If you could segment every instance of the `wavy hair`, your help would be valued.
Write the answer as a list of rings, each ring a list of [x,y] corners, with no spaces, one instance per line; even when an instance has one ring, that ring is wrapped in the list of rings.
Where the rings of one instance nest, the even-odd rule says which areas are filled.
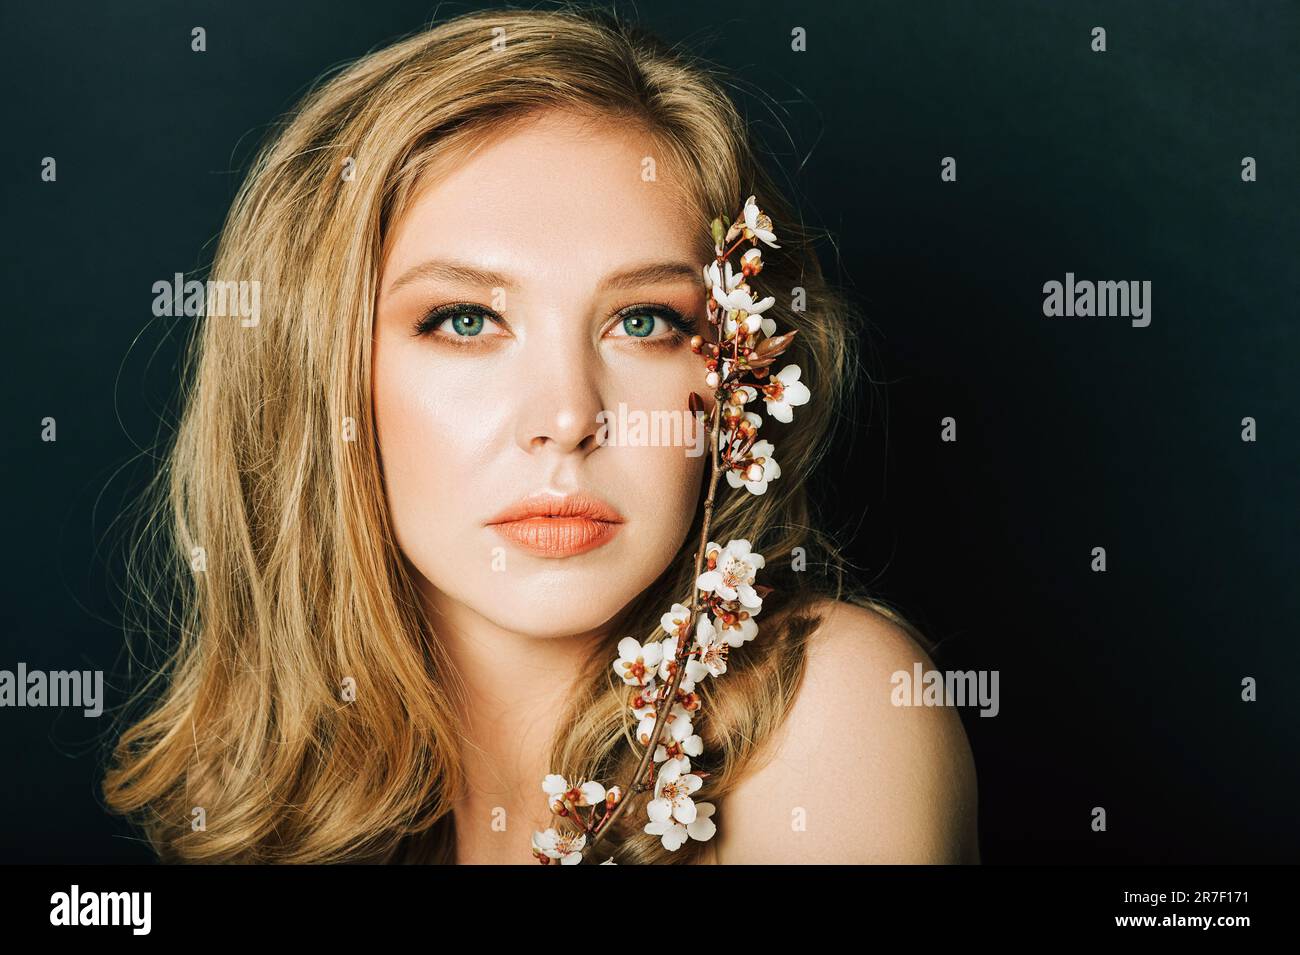
[[[711,538],[745,537],[770,558],[761,581],[777,588],[765,602],[759,638],[731,656],[726,679],[702,683],[704,756],[693,764],[711,774],[701,796],[717,803],[725,826],[725,795],[757,767],[764,743],[782,723],[801,685],[807,646],[827,598],[873,607],[921,638],[900,616],[855,586],[832,539],[815,527],[806,482],[830,442],[832,430],[858,376],[856,312],[823,278],[810,234],[759,162],[745,122],[712,67],[608,13],[566,7],[545,11],[487,11],[462,15],[365,56],[315,86],[262,147],[229,212],[211,268],[214,279],[261,281],[263,318],[255,331],[225,320],[199,323],[185,351],[180,422],[141,504],[142,523],[132,540],[127,570],[163,653],[136,694],[106,767],[103,789],[108,809],[131,817],[164,862],[455,861],[454,801],[464,789],[453,674],[395,541],[386,504],[371,405],[371,331],[385,242],[429,163],[537,111],[557,109],[640,124],[682,178],[710,256],[707,221],[732,216],[750,193],[776,221],[782,248],[765,251],[761,284],[779,299],[769,314],[782,330],[798,329],[788,360],[799,363],[814,393],[793,427],[771,422],[787,473],[759,497],[720,486]],[[576,678],[571,710],[552,744],[550,766],[569,777],[625,783],[639,758],[626,690],[609,667],[619,639],[663,637],[656,623],[672,603],[689,599],[703,506],[681,550],[658,579],[617,616],[607,646]],[[644,809],[634,803],[602,845],[618,863],[691,863],[705,844],[692,841],[673,853],[643,831]],[[784,557],[799,547],[814,558],[802,572]],[[340,701],[339,686],[349,676],[365,691]],[[788,292],[805,289],[808,311],[793,310]],[[359,439],[340,440],[341,423],[351,419]]]

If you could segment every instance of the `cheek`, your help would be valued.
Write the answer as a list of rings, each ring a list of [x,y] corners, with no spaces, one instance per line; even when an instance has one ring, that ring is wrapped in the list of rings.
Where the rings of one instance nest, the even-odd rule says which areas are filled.
[[[452,523],[448,516],[475,516],[482,507],[474,501],[487,469],[494,424],[483,415],[483,404],[462,390],[474,385],[430,368],[429,360],[400,347],[380,348],[376,351],[374,385],[377,435],[390,511],[400,544],[417,564],[450,552]]]
[[[710,447],[702,429],[695,426],[689,413],[688,396],[693,389],[710,406],[701,359],[688,352],[652,369],[643,367],[613,378],[623,384],[610,392],[607,413],[610,444],[599,452],[608,456],[624,480],[630,507],[635,508],[647,542],[666,561],[684,538],[695,515],[709,461]]]
[[[642,557],[648,566],[662,569],[681,545],[690,529],[701,494],[703,478],[708,462],[708,442],[699,440],[700,454],[692,447],[629,447],[608,449],[608,453],[623,457],[623,472],[637,475],[632,485],[640,490],[635,496],[633,516],[641,530]]]

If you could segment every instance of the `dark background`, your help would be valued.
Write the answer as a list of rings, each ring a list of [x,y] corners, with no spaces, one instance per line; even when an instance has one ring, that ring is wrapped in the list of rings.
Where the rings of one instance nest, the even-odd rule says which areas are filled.
[[[739,102],[808,222],[830,231],[822,261],[871,318],[869,397],[835,449],[818,497],[865,579],[940,642],[939,667],[999,670],[1002,712],[991,720],[963,711],[978,763],[985,862],[1293,862],[1300,858],[1297,551],[1300,426],[1298,388],[1300,7],[1285,2],[887,2],[618,5],[621,11],[733,71]],[[152,318],[152,282],[207,265],[225,212],[261,136],[323,70],[476,4],[373,1],[295,6],[287,3],[6,4],[3,12],[5,345],[3,484],[7,527],[0,669],[106,669],[110,707],[124,694],[117,516],[153,468],[151,448],[175,417],[177,354],[189,322]],[[151,853],[99,805],[98,772],[114,726],[68,709],[0,709],[0,861],[150,861]],[[1153,320],[1145,329],[1118,318],[1045,319],[1041,285],[1070,271],[1080,279],[1151,280]],[[957,157],[959,182],[939,181],[940,157]],[[958,443],[939,442],[940,418],[957,418]],[[790,52],[791,27],[807,28],[809,52]],[[1258,679],[1259,702],[1240,702],[1242,677]],[[207,53],[191,53],[189,30],[207,28]],[[41,157],[57,158],[58,182],[40,181]],[[1240,181],[1241,157],[1257,158],[1258,182]],[[1091,807],[1107,808],[1108,832],[1090,831]],[[1090,51],[1092,27],[1107,28],[1108,53]],[[58,443],[40,441],[40,420],[58,419]],[[1090,571],[1092,547],[1107,547],[1108,572]],[[1242,417],[1258,419],[1258,442],[1240,441]]]

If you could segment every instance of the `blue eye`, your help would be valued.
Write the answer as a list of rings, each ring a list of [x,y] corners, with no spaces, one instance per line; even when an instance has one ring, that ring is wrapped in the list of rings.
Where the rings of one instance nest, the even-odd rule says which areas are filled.
[[[673,339],[683,335],[688,336],[695,333],[695,323],[683,317],[679,312],[667,306],[657,305],[637,305],[623,311],[620,325],[625,336],[645,339],[653,337]],[[654,336],[656,319],[661,319],[674,334]],[[619,335],[613,337],[625,337]]]
[[[429,335],[439,331],[443,326],[447,326],[447,331],[440,332],[436,337],[457,341],[477,337],[493,337],[482,335],[487,321],[493,318],[493,313],[481,307],[467,304],[453,304],[434,309],[421,318],[415,328],[415,334],[419,336]]]
[[[647,337],[653,332],[656,316],[643,312],[625,317],[622,321],[623,329],[629,336],[638,337]]]
[[[461,312],[450,318],[451,327],[458,335],[467,336],[477,335],[482,331],[484,324],[484,318],[481,314]]]
[[[501,321],[491,309],[467,303],[444,305],[429,311],[415,324],[414,335],[438,338],[449,344],[469,344],[468,339],[481,337],[487,339],[501,337],[502,332],[483,334],[489,322]],[[615,329],[621,329],[622,334],[615,333],[612,337],[629,337],[652,341],[656,344],[673,344],[683,341],[696,332],[695,322],[684,317],[674,309],[666,305],[645,304],[623,309]],[[668,334],[656,334],[656,319],[668,325]]]

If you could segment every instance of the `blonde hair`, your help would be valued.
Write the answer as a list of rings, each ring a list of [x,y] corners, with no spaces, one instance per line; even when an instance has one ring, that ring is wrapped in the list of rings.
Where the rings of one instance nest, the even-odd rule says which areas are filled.
[[[464,786],[451,672],[394,540],[381,479],[371,409],[371,327],[385,238],[430,162],[538,110],[559,109],[641,123],[671,165],[698,212],[704,245],[713,215],[733,216],[746,195],[755,194],[780,231],[782,249],[765,251],[761,284],[779,299],[769,315],[798,334],[787,358],[803,367],[815,397],[775,439],[786,474],[761,497],[720,486],[711,539],[749,538],[769,560],[761,581],[772,586],[756,639],[731,656],[725,679],[702,683],[705,790],[725,827],[725,796],[743,777],[797,695],[819,600],[849,599],[901,621],[888,607],[846,589],[844,564],[832,541],[814,529],[804,483],[827,446],[834,418],[856,373],[854,312],[824,280],[808,234],[757,161],[744,122],[710,68],[610,15],[565,7],[554,11],[490,11],[463,15],[366,56],[313,90],[258,156],[229,213],[212,267],[213,277],[261,281],[263,318],[256,330],[209,318],[192,338],[186,360],[184,409],[164,467],[150,487],[129,568],[171,643],[134,701],[144,709],[115,744],[103,786],[109,809],[132,817],[165,862],[455,861],[452,805]],[[602,656],[581,673],[548,766],[568,777],[625,783],[638,758],[626,690],[609,668],[621,637],[662,637],[657,621],[674,601],[688,600],[702,507],[681,551],[656,582],[625,608]],[[602,847],[620,863],[690,862],[705,844],[692,841],[673,854],[643,830],[644,810],[633,804]],[[797,547],[826,558],[797,573],[786,558]],[[809,312],[783,304],[794,286],[805,288]],[[339,700],[345,677],[359,687],[354,701]],[[350,418],[361,440],[341,441],[340,428]],[[493,49],[494,29],[502,28],[505,45]],[[199,806],[207,825],[191,825]]]

